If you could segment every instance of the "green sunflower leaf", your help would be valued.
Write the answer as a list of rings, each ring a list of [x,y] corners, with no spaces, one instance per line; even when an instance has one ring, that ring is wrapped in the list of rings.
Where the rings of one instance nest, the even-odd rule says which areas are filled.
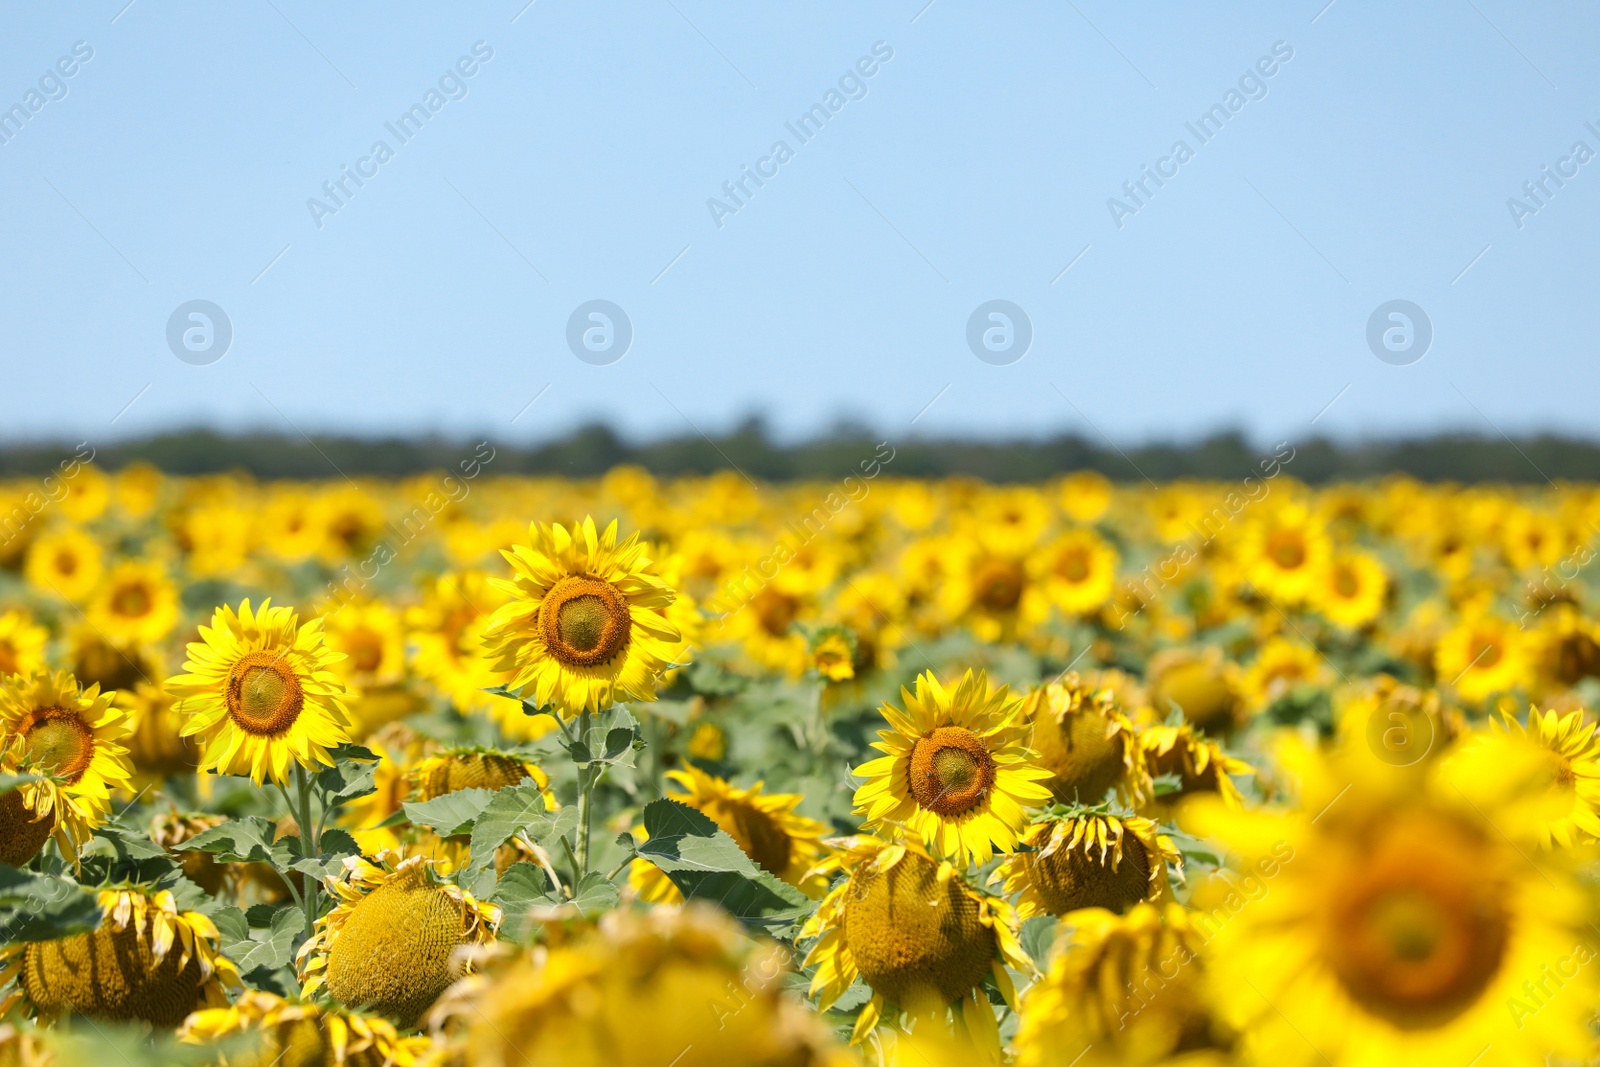
[[[482,814],[495,796],[495,791],[477,788],[467,788],[425,802],[405,802],[402,807],[410,822],[431,827],[443,836],[469,833],[474,822]]]
[[[662,797],[645,806],[643,819],[649,838],[637,847],[637,855],[655,864],[682,892],[686,900],[710,900],[746,923],[764,926],[786,924],[810,909],[812,902],[798,890],[756,866],[731,837],[704,814],[677,801]]]
[[[368,795],[375,791],[373,776],[380,757],[365,747],[346,743],[329,750],[330,757],[335,761],[333,766],[321,768],[313,781],[324,791],[329,803],[338,804]]]
[[[476,869],[485,868],[492,862],[497,849],[519,831],[525,831],[531,841],[542,844],[570,830],[576,823],[576,810],[570,807],[547,813],[541,791],[533,781],[525,779],[520,785],[503,788],[496,792],[473,824],[471,832],[471,866]]]
[[[265,862],[282,871],[298,858],[298,839],[284,838],[273,841],[276,828],[273,821],[261,816],[245,816],[233,818],[184,842],[179,851],[201,851],[210,853],[223,862]]]
[[[49,940],[91,931],[99,925],[102,913],[94,894],[68,879],[39,874],[0,864],[0,942],[17,942]]]
[[[501,937],[520,942],[527,934],[531,926],[530,911],[536,907],[548,907],[551,890],[549,879],[543,870],[534,863],[520,862],[509,867],[501,877],[489,901],[503,908],[504,917],[500,931]]]

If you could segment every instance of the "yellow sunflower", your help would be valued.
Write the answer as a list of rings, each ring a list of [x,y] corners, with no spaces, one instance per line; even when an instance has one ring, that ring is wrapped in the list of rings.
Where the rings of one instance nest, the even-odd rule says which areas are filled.
[[[1150,793],[1150,780],[1133,724],[1122,711],[1112,688],[1087,682],[1074,672],[1057,681],[1037,688],[1024,700],[1023,715],[1031,724],[1031,746],[1039,753],[1039,764],[1048,771],[1046,784],[1056,800],[1066,803],[1098,804],[1113,788],[1126,803],[1137,804]]]
[[[1216,802],[1191,804],[1187,827],[1221,842],[1240,863],[1263,872],[1247,902],[1238,893],[1239,880],[1215,879],[1197,887],[1193,903],[1204,909],[1217,902],[1206,958],[1216,1006],[1242,1031],[1254,1061],[1285,1066],[1530,1063],[1585,1054],[1591,1040],[1586,1024],[1600,990],[1600,971],[1585,966],[1596,954],[1590,897],[1568,868],[1565,851],[1544,852],[1537,866],[1433,763],[1391,768],[1358,744],[1323,755],[1299,743],[1286,743],[1278,761],[1298,783],[1299,807],[1283,812],[1231,812]]]
[[[111,789],[124,786],[133,773],[122,741],[130,733],[125,712],[111,704],[111,696],[92,685],[82,691],[71,673],[62,672],[0,677],[0,733],[4,746],[0,766],[6,773],[41,775],[40,780],[26,783],[0,796],[0,860],[18,866],[25,864],[54,832],[63,855],[72,858],[109,814]]]
[[[406,686],[405,637],[399,613],[382,601],[359,601],[345,604],[325,618],[324,633],[327,646],[344,657],[335,668],[349,690],[349,707],[354,728],[361,737],[415,710],[417,702]]]
[[[402,1035],[389,1020],[356,1011],[304,1001],[287,1000],[275,994],[251,989],[244,991],[231,1006],[202,1009],[190,1015],[177,1034],[184,1044],[213,1045],[241,1035],[253,1036],[257,1042],[249,1055],[241,1058],[231,1053],[228,1063],[234,1067],[310,1067],[327,1064],[343,1067],[416,1067],[433,1045],[429,1038],[421,1035]]]
[[[0,614],[0,675],[28,675],[45,668],[45,649],[49,636],[48,631],[36,623],[29,614],[18,610],[8,610]]]
[[[1318,577],[1323,573],[1331,551],[1329,541],[1319,519],[1301,504],[1291,503],[1276,508],[1246,528],[1241,559],[1247,561],[1246,578],[1270,600],[1293,605],[1304,602],[1314,594]]]
[[[855,650],[852,635],[837,627],[828,627],[818,633],[810,644],[811,666],[823,679],[832,682],[847,681],[855,677]]]
[[[534,739],[517,733],[501,715],[513,715],[520,719],[539,720],[549,716],[523,716],[519,704],[484,691],[505,681],[503,676],[496,673],[482,645],[493,611],[504,603],[505,597],[482,572],[473,570],[445,575],[424,583],[422,602],[405,611],[412,669],[463,714],[482,712],[495,716],[509,736],[519,740]]]
[[[1091,470],[1080,470],[1066,476],[1059,483],[1058,487],[1060,508],[1074,521],[1085,524],[1092,523],[1101,518],[1112,504],[1115,489],[1111,481],[1102,474]]]
[[[181,736],[200,736],[205,743],[200,768],[226,774],[248,774],[258,785],[266,776],[281,784],[286,781],[290,762],[307,769],[333,764],[327,750],[349,741],[350,723],[343,700],[346,689],[331,666],[340,656],[325,647],[320,617],[301,625],[290,607],[272,607],[268,599],[254,612],[247,598],[237,612],[227,605],[216,610],[210,627],[200,626],[201,641],[188,644],[187,672],[167,680],[166,688],[178,698],[173,710],[185,718]]]
[[[1596,724],[1581,708],[1564,714],[1530,707],[1526,726],[1510,713],[1502,711],[1499,719],[1490,721],[1491,732],[1504,734],[1509,742],[1532,751],[1534,762],[1529,775],[1520,783],[1527,816],[1536,824],[1539,841],[1547,848],[1557,845],[1568,847],[1600,838],[1600,737],[1596,733]],[[1484,737],[1469,738],[1452,774],[1469,773],[1516,777],[1510,767],[1516,760],[1505,761],[1500,746],[1473,744]]]
[[[1316,648],[1303,642],[1273,636],[1260,646],[1255,659],[1246,671],[1244,685],[1253,707],[1260,711],[1300,686],[1322,686],[1327,684],[1330,674],[1324,658]]]
[[[316,922],[316,933],[299,948],[296,961],[306,999],[323,987],[339,1004],[371,1011],[410,1027],[453,981],[452,958],[460,947],[491,943],[502,918],[501,908],[482,902],[440,874],[435,862],[418,855],[397,862],[393,853],[378,854],[375,863],[359,856],[345,858],[343,876],[329,876],[325,885],[340,903]]]
[[[1060,915],[1083,908],[1101,908],[1120,913],[1140,902],[1171,897],[1168,866],[1181,870],[1182,858],[1169,838],[1159,833],[1156,824],[1145,817],[1087,813],[1040,820],[1028,828],[1021,840],[1031,851],[1019,851],[1005,858],[990,879],[1003,879],[1006,894],[1017,894],[1017,914],[1023,920],[1037,914]]]
[[[1389,577],[1383,565],[1369,553],[1354,552],[1335,555],[1330,561],[1310,599],[1315,608],[1334,623],[1347,628],[1360,628],[1373,622],[1382,614],[1389,587]]]
[[[996,850],[1011,851],[1027,818],[1026,809],[1049,801],[1051,791],[1042,783],[1051,777],[1027,742],[1030,726],[1021,714],[1021,702],[1005,687],[991,688],[985,673],[968,670],[953,690],[947,690],[930,671],[917,677],[915,694],[902,687],[903,711],[886,702],[879,710],[890,725],[871,746],[886,754],[855,768],[854,775],[865,780],[854,793],[855,810],[869,828],[896,827],[944,856],[974,863],[985,863]]]
[[[1063,613],[1072,616],[1082,616],[1095,612],[1109,602],[1115,590],[1118,556],[1116,550],[1090,529],[1072,529],[1045,548],[1039,559],[1038,569],[1048,596]]]
[[[1172,726],[1153,726],[1140,731],[1139,740],[1151,778],[1175,776],[1178,781],[1176,790],[1155,797],[1144,811],[1164,819],[1171,817],[1187,797],[1213,793],[1230,809],[1243,807],[1243,798],[1232,776],[1254,774],[1254,769],[1249,763],[1227,754],[1217,742],[1207,739],[1190,724],[1185,722]]]
[[[27,580],[43,592],[53,592],[73,603],[83,603],[98,585],[104,572],[103,553],[98,541],[77,527],[67,527],[38,536],[28,549],[24,571]]]
[[[674,592],[655,574],[636,533],[619,545],[615,520],[599,535],[591,517],[569,532],[562,524],[530,526],[531,545],[518,545],[502,553],[516,571],[513,580],[491,579],[491,583],[514,598],[494,614],[485,641],[496,670],[512,675],[508,686],[546,707],[553,706],[565,718],[611,705],[616,699],[654,700],[656,680],[670,662],[671,648],[681,637],[661,612],[674,600]]]
[[[557,810],[560,806],[550,789],[548,773],[519,754],[480,746],[450,748],[418,760],[407,769],[406,776],[410,787],[408,799],[427,801],[468,788],[495,790],[519,784],[525,779],[531,779],[541,792],[547,810]]]
[[[1248,707],[1242,691],[1241,673],[1237,665],[1224,660],[1219,650],[1209,647],[1202,650],[1180,649],[1163,650],[1152,657],[1147,671],[1152,705],[1157,716],[1164,719],[1174,708],[1180,709],[1186,720],[1213,734],[1226,734],[1242,724],[1248,715]]]
[[[1206,939],[1183,906],[1140,903],[1122,917],[1101,908],[1072,912],[1052,952],[1048,972],[1025,995],[1016,1040],[1019,1067],[1052,1067],[1081,1062],[1088,1067],[1168,1064],[1200,1067],[1227,1060],[1206,1058],[1207,1052],[1222,1053],[1232,1046],[1232,1035],[1214,1017],[1205,999],[1203,948]]]
[[[1542,681],[1551,689],[1570,689],[1587,678],[1600,677],[1600,625],[1588,618],[1571,604],[1557,604],[1541,620],[1534,639],[1538,654],[1538,665]]]
[[[159,565],[146,562],[124,561],[114,566],[89,604],[87,616],[101,634],[115,645],[131,645],[159,641],[169,633],[178,620],[179,607],[177,590]]]
[[[826,888],[826,880],[811,871],[826,852],[821,839],[831,831],[829,826],[798,814],[796,809],[806,798],[801,794],[765,793],[761,782],[743,789],[690,765],[666,773],[667,780],[679,788],[665,795],[699,810],[731,836],[745,854],[760,868],[816,897]],[[655,903],[678,903],[682,892],[651,862],[639,858],[630,868],[630,882],[644,901]]]
[[[1518,688],[1528,681],[1527,639],[1517,626],[1495,615],[1473,611],[1440,638],[1434,656],[1434,664],[1439,684],[1454,688],[1465,701],[1478,702],[1494,694]]]
[[[48,1018],[67,1013],[108,1020],[141,1020],[166,1029],[178,1026],[194,1009],[227,1005],[226,989],[242,986],[236,966],[219,952],[220,934],[209,918],[199,912],[179,911],[171,891],[135,885],[111,887],[94,891],[103,916],[96,930],[55,940],[12,945],[0,952],[0,984],[16,982],[0,1013],[18,1005]]]
[[[999,1036],[993,1008],[979,986],[990,976],[1008,1005],[1016,1006],[1015,989],[1006,966],[1029,974],[1033,967],[1016,938],[1016,914],[1004,900],[982,894],[968,886],[949,862],[937,860],[913,842],[891,845],[872,836],[861,835],[829,841],[837,850],[818,866],[822,873],[844,872],[848,875],[825,898],[800,931],[800,940],[816,938],[803,964],[816,967],[809,991],[825,1011],[860,977],[874,990],[872,1000],[860,1011],[852,1035],[852,1044],[865,1040],[891,1007],[919,1017],[954,1008],[970,1031],[998,1051]]]

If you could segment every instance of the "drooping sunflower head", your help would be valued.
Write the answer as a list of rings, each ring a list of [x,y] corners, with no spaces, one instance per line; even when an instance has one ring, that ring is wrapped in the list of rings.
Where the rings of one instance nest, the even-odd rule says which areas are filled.
[[[993,1013],[978,986],[989,976],[1009,1003],[1015,1005],[1015,993],[1005,964],[1026,972],[1032,968],[1015,937],[1016,914],[1006,902],[971,889],[949,862],[938,860],[913,842],[893,845],[866,834],[830,841],[837,850],[818,867],[824,873],[842,871],[848,874],[827,896],[800,932],[801,939],[817,938],[804,963],[816,966],[810,989],[822,1010],[834,1003],[859,976],[874,990],[873,1001],[860,1013],[851,1042],[864,1040],[891,1007],[916,1015],[942,1012],[948,1007],[958,1007],[968,1024],[993,1030]]]
[[[301,946],[297,956],[305,998],[321,987],[343,1006],[368,1010],[409,1027],[460,974],[455,958],[458,948],[491,942],[502,917],[500,908],[481,902],[439,873],[434,862],[417,855],[397,862],[392,853],[380,853],[375,864],[360,856],[346,858],[342,876],[328,878],[327,886],[340,903],[317,922],[316,933]]]
[[[1216,741],[1208,739],[1190,724],[1186,722],[1171,726],[1154,726],[1140,731],[1139,738],[1151,779],[1173,776],[1177,779],[1177,789],[1151,797],[1146,812],[1163,819],[1170,818],[1188,797],[1214,794],[1235,811],[1243,805],[1243,797],[1233,779],[1233,775],[1252,775],[1255,769],[1247,762],[1230,755]]]
[[[484,640],[496,670],[510,675],[509,687],[568,718],[608,706],[619,699],[654,700],[656,681],[670,662],[670,653],[681,636],[662,614],[675,597],[671,589],[655,572],[636,533],[619,544],[615,520],[600,534],[589,517],[571,531],[559,524],[530,526],[530,542],[502,553],[515,570],[512,580],[491,579],[492,584],[513,598],[493,615]]]
[[[1087,686],[1075,672],[1033,691],[1025,699],[1023,711],[1031,725],[1031,745],[1038,751],[1040,763],[1049,771],[1048,789],[1061,803],[1099,803],[1113,788],[1126,803],[1137,803],[1150,792],[1148,776],[1132,722],[1124,715],[1112,689]]]
[[[1087,1064],[1167,1064],[1169,1056],[1230,1047],[1233,1039],[1213,1018],[1204,999],[1202,951],[1205,939],[1189,912],[1177,904],[1139,903],[1123,916],[1101,908],[1075,912],[1052,952],[1048,973],[1025,995],[1016,1042],[1020,1067],[1046,1067],[1080,1058]]]
[[[1489,822],[1469,780],[1448,759],[1394,772],[1361,746],[1322,754],[1293,743],[1282,750],[1279,761],[1299,783],[1299,805],[1286,812],[1228,812],[1218,803],[1190,805],[1185,826],[1225,845],[1239,874],[1219,876],[1198,886],[1191,902],[1202,911],[1194,921],[1211,935],[1207,954],[1215,1004],[1247,1037],[1255,1061],[1278,1063],[1469,1062],[1491,1045],[1504,1062],[1538,1062],[1548,1055],[1581,1056],[1591,1040],[1585,1023],[1600,987],[1600,976],[1584,965],[1597,954],[1588,893],[1579,886],[1564,850],[1543,852],[1537,865],[1502,829],[1505,811]]]
[[[211,895],[221,897],[238,879],[240,865],[220,862],[210,853],[199,850],[184,850],[182,846],[192,838],[225,822],[226,816],[200,812],[180,812],[174,810],[157,814],[150,823],[150,839],[179,862],[186,877]]]
[[[450,748],[419,760],[408,768],[409,799],[421,801],[431,800],[468,788],[495,790],[519,784],[525,779],[532,779],[541,791],[548,811],[560,807],[550,790],[548,774],[540,767],[516,753],[478,746]]]
[[[178,620],[178,594],[175,586],[157,564],[129,560],[114,565],[91,601],[86,615],[101,633],[113,643],[125,646],[158,641],[165,637]]]
[[[179,911],[171,891],[135,885],[101,889],[95,893],[103,915],[96,930],[55,940],[14,945],[0,954],[6,965],[0,983],[16,979],[14,990],[4,1007],[20,1003],[33,1012],[50,1018],[65,1012],[116,1021],[144,1020],[158,1027],[175,1028],[194,1009],[226,1005],[226,989],[242,985],[234,964],[218,952],[220,935],[208,917],[197,912]]]
[[[305,1001],[284,999],[275,993],[246,989],[231,1006],[206,1008],[190,1015],[177,1034],[182,1043],[207,1045],[247,1036],[256,1039],[242,1057],[234,1051],[227,1061],[233,1067],[405,1067],[417,1063],[432,1045],[429,1038],[419,1035],[402,1036],[388,1020],[352,1010]]]
[[[1164,719],[1174,708],[1180,709],[1185,719],[1213,735],[1226,734],[1239,725],[1248,713],[1237,666],[1226,662],[1214,647],[1202,651],[1183,649],[1164,650],[1152,657],[1147,674],[1152,705],[1157,716]]]
[[[997,850],[1012,850],[1029,808],[1045,803],[1051,793],[1042,783],[1051,776],[1027,745],[1028,725],[1021,715],[1021,702],[1005,687],[991,688],[985,673],[968,671],[952,689],[945,688],[931,671],[918,676],[915,693],[902,687],[903,710],[886,703],[879,709],[889,725],[871,746],[886,754],[855,768],[855,775],[866,780],[855,792],[855,809],[869,827],[895,827],[942,855],[982,864]]]
[[[803,794],[765,793],[762,782],[743,789],[691,765],[667,772],[666,777],[675,788],[665,795],[700,811],[731,836],[745,854],[762,869],[814,896],[820,896],[827,881],[812,870],[826,852],[821,840],[831,831],[827,825],[799,814],[796,810],[805,799]],[[679,902],[682,894],[654,864],[642,859],[633,861],[629,880],[644,900],[652,902]]]
[[[333,764],[327,750],[349,741],[350,722],[344,702],[345,686],[331,667],[339,656],[324,645],[320,617],[301,625],[293,610],[264,601],[254,612],[246,599],[237,612],[226,606],[217,609],[210,627],[200,627],[201,641],[189,644],[185,673],[167,680],[166,688],[178,698],[173,710],[185,719],[181,735],[199,737],[204,743],[200,767],[220,773],[248,775],[258,783],[268,777],[277,782],[286,782],[291,762],[307,769]]]
[[[4,746],[0,766],[7,772],[41,776],[0,797],[0,859],[18,866],[26,863],[54,831],[64,855],[73,856],[109,814],[111,790],[125,785],[133,773],[123,741],[129,733],[126,714],[94,685],[82,691],[71,673],[62,672],[0,677],[0,733]]]
[[[555,1063],[575,1067],[843,1067],[851,1062],[814,1014],[784,991],[787,954],[770,942],[752,940],[727,915],[703,903],[684,907],[609,912],[594,926],[552,939],[547,947],[502,956],[448,991],[431,1017],[449,1037],[454,1062],[494,1067]]]
[[[1160,834],[1154,821],[1140,817],[1086,812],[1038,821],[1024,834],[1023,841],[1032,851],[1014,853],[1003,861],[993,877],[1003,878],[1006,894],[1020,893],[1017,906],[1019,917],[1025,919],[1037,914],[1062,915],[1083,908],[1101,908],[1121,914],[1139,902],[1171,897],[1168,866],[1181,870],[1181,857],[1169,838]]]

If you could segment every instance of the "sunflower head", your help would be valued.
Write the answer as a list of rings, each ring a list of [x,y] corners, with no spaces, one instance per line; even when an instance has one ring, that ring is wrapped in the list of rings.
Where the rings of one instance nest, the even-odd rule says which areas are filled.
[[[918,677],[915,692],[901,688],[903,710],[885,702],[880,709],[889,726],[871,746],[886,754],[857,767],[854,773],[865,780],[854,795],[856,811],[870,827],[896,826],[941,854],[982,864],[997,850],[1010,851],[1026,816],[1025,809],[1048,801],[1049,792],[1042,783],[1051,773],[1036,763],[1036,753],[1027,747],[1028,724],[1021,718],[1021,702],[1005,687],[991,688],[985,673],[968,671],[953,688],[946,689],[930,671]]]
[[[17,610],[8,610],[0,614],[0,676],[16,674],[28,675],[43,669],[46,664],[45,649],[49,639],[49,632],[34,621],[30,615]]]
[[[1227,734],[1243,721],[1247,711],[1236,666],[1224,661],[1215,648],[1201,652],[1174,649],[1164,651],[1152,657],[1148,673],[1152,705],[1157,715],[1164,718],[1173,708],[1180,708],[1186,720],[1215,735]]]
[[[546,945],[518,953],[506,953],[451,989],[430,1016],[450,1038],[449,1048],[459,1062],[496,1067],[555,1062],[572,1067],[725,1067],[842,1067],[853,1062],[833,1041],[817,1017],[783,991],[788,958],[776,944],[751,940],[728,916],[705,904],[607,913],[597,925],[563,933],[552,929]]]
[[[213,896],[222,896],[224,889],[236,880],[232,865],[217,861],[211,853],[199,850],[183,850],[184,843],[196,836],[225,822],[226,816],[200,812],[182,813],[175,810],[159,814],[153,818],[150,828],[151,840],[179,861],[185,877]]]
[[[990,975],[1010,1003],[1016,998],[1004,964],[1026,971],[1032,969],[1015,938],[1016,914],[1003,900],[986,896],[969,887],[948,861],[940,861],[913,843],[893,845],[866,835],[834,840],[837,851],[818,867],[824,872],[843,871],[850,876],[831,891],[801,931],[801,939],[817,938],[804,963],[817,965],[810,988],[823,1010],[829,1006],[860,976],[874,991],[874,999],[858,1018],[852,1041],[861,1041],[876,1026],[888,1005],[915,1014],[940,1013],[950,1006],[981,1005],[981,1012],[961,1010],[970,1023],[982,1014],[992,1028],[993,1015],[977,987]]]
[[[559,524],[530,526],[530,543],[502,552],[515,571],[511,580],[490,579],[511,601],[494,613],[484,640],[495,670],[511,675],[509,687],[566,717],[606,707],[618,699],[654,700],[656,683],[681,635],[662,614],[675,598],[672,589],[656,575],[637,534],[618,544],[615,520],[598,534],[591,518],[570,530]]]
[[[1023,920],[1035,914],[1061,915],[1083,908],[1102,908],[1120,914],[1139,902],[1171,896],[1167,867],[1181,869],[1181,857],[1171,841],[1147,818],[1085,812],[1037,822],[1024,834],[1023,841],[1032,851],[1014,853],[1003,861],[994,877],[1004,879],[1007,894],[1020,893],[1016,910]]]
[[[1596,724],[1582,708],[1562,714],[1530,707],[1526,725],[1504,710],[1487,731],[1471,735],[1450,757],[1445,771],[1453,780],[1478,778],[1496,781],[1507,796],[1494,806],[1512,827],[1530,831],[1544,847],[1570,847],[1600,839],[1600,741]]]
[[[1031,724],[1031,743],[1049,774],[1048,787],[1058,802],[1096,804],[1113,788],[1127,802],[1136,803],[1150,792],[1148,775],[1131,721],[1123,713],[1112,689],[1089,687],[1073,672],[1057,682],[1035,689],[1024,701],[1024,713]]]
[[[0,677],[0,733],[5,747],[0,752],[0,767],[7,772],[41,776],[0,798],[0,857],[27,863],[51,830],[56,833],[64,855],[72,856],[109,814],[111,789],[125,785],[132,773],[123,742],[129,732],[125,713],[111,704],[111,696],[94,686],[81,690],[71,673],[63,672]]]
[[[232,1005],[204,1009],[191,1014],[177,1034],[185,1044],[206,1045],[245,1035],[256,1038],[252,1049],[242,1058],[232,1053],[228,1062],[236,1067],[383,1067],[414,1064],[432,1046],[427,1036],[402,1036],[388,1020],[335,1006],[285,999],[271,992],[247,990]]]
[[[258,783],[268,777],[279,783],[286,781],[291,762],[309,770],[333,763],[328,750],[348,741],[350,723],[344,702],[345,685],[329,667],[340,657],[324,645],[320,617],[301,625],[293,610],[264,601],[256,611],[246,599],[236,613],[231,607],[218,608],[209,627],[200,627],[201,641],[189,644],[185,673],[167,680],[166,688],[178,698],[173,710],[185,719],[180,734],[202,739],[201,769],[227,774],[247,774]]]
[[[124,690],[121,700],[128,708],[131,733],[127,739],[130,760],[137,774],[151,780],[193,773],[199,765],[200,747],[196,739],[181,736],[182,719],[173,711],[174,697],[156,685],[141,680],[130,690]]]
[[[549,777],[543,769],[514,752],[474,746],[451,748],[419,760],[407,771],[410,799],[427,801],[468,788],[495,790],[519,784],[525,779],[533,779],[543,795],[548,810],[560,807],[549,789]]]
[[[60,939],[11,946],[0,955],[7,964],[0,981],[17,980],[13,997],[35,1012],[50,1017],[67,1012],[108,1020],[142,1020],[159,1027],[174,1028],[195,1008],[227,1004],[225,989],[241,986],[236,967],[218,952],[220,935],[209,919],[198,912],[179,911],[171,892],[139,886],[105,888],[96,893],[103,917],[97,930]]]
[[[1122,916],[1101,908],[1073,912],[1069,931],[1060,936],[1045,977],[1028,990],[1023,1002],[1021,1026],[1016,1039],[1020,1067],[1045,1067],[1081,1056],[1090,1064],[1157,1064],[1178,1053],[1227,1048],[1232,1039],[1213,1019],[1204,1001],[1202,949],[1206,939],[1181,905],[1140,903]]]
[[[409,1027],[459,975],[452,960],[459,948],[491,942],[501,919],[501,909],[481,902],[439,874],[434,862],[418,856],[396,862],[392,853],[380,853],[375,864],[359,856],[346,858],[342,877],[329,877],[327,886],[340,903],[317,922],[317,932],[300,947],[297,959],[307,997],[320,987],[346,1007],[366,1009]]]
[[[171,631],[178,618],[178,590],[157,564],[125,560],[113,567],[89,604],[87,616],[99,631],[115,644],[126,646],[159,641]]]
[[[1207,739],[1188,722],[1153,727],[1140,731],[1139,738],[1148,770],[1153,778],[1171,776],[1177,779],[1177,789],[1153,797],[1146,811],[1164,818],[1173,815],[1185,800],[1192,796],[1216,794],[1229,808],[1242,808],[1243,798],[1232,776],[1254,774],[1254,769],[1249,763],[1227,754],[1217,742]]]
[[[854,634],[845,629],[837,626],[824,628],[815,634],[810,647],[811,667],[823,678],[832,682],[846,681],[855,677],[856,645]]]

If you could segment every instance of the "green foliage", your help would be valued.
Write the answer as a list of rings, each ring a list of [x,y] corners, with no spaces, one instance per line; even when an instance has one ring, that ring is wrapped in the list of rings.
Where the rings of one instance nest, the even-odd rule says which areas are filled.
[[[757,867],[730,836],[699,811],[678,802],[663,797],[645,806],[644,823],[650,838],[637,848],[637,854],[658,866],[689,900],[705,900],[715,903],[746,923],[759,926],[774,926],[792,922],[810,908],[811,902],[798,890]]]
[[[12,942],[27,942],[49,940],[91,931],[99,925],[102,913],[93,893],[67,878],[36,873],[0,864],[0,939]]]

